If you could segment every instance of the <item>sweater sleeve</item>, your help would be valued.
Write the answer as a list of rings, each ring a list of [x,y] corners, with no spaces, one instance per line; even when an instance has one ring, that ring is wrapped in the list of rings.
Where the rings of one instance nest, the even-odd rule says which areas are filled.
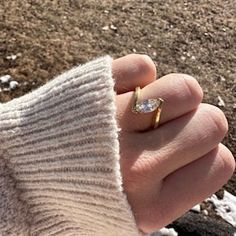
[[[102,236],[107,235],[128,236],[139,235],[130,207],[122,188],[122,181],[119,164],[119,153],[118,130],[115,118],[115,94],[113,90],[114,84],[112,77],[111,66],[112,60],[108,55],[73,69],[59,76],[33,92],[4,104],[0,104],[0,235],[24,235],[46,236],[57,235],[91,235]]]

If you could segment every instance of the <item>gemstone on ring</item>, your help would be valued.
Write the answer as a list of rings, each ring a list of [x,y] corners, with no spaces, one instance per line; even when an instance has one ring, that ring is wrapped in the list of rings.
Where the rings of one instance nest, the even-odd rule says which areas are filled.
[[[162,98],[152,99],[148,99],[141,102],[140,101],[140,94],[141,90],[140,87],[136,87],[135,89],[134,96],[134,102],[132,108],[132,112],[137,114],[140,113],[150,113],[154,111],[156,111],[154,115],[153,116],[151,127],[153,129],[157,128],[159,125],[160,121],[160,117],[164,101]]]
[[[133,111],[137,113],[147,113],[155,111],[161,104],[161,100],[159,99],[149,99],[145,100],[146,101],[136,103],[134,107],[133,106]]]

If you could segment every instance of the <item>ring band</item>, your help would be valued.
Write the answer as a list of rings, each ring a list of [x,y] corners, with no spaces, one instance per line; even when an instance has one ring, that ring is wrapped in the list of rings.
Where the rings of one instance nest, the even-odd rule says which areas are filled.
[[[136,87],[134,94],[134,103],[132,108],[132,112],[137,113],[135,114],[142,113],[149,113],[155,111],[155,113],[152,120],[151,127],[153,129],[157,128],[160,122],[160,119],[162,108],[164,101],[164,100],[160,98],[156,99],[149,99],[145,100],[142,102],[140,102],[140,95],[141,91],[140,87]]]

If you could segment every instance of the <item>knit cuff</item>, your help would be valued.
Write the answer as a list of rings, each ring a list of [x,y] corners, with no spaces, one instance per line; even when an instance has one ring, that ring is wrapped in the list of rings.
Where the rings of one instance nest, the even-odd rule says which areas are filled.
[[[22,97],[0,105],[0,161],[4,161],[11,170],[20,199],[30,216],[30,235],[118,235],[139,235],[135,221],[123,190],[119,162],[119,153],[118,130],[115,118],[116,109],[115,104],[114,82],[112,78],[111,66],[112,60],[109,55],[75,68],[61,75],[35,91]]]

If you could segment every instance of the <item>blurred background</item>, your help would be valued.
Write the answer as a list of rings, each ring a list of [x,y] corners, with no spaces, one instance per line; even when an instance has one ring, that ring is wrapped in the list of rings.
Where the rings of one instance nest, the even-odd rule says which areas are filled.
[[[10,82],[8,84],[0,80],[0,102],[5,102],[22,95],[38,87],[67,69],[100,56],[108,54],[115,58],[131,53],[138,53],[147,54],[157,63],[158,77],[173,72],[188,73],[195,77],[201,85],[205,93],[204,101],[216,105],[225,112],[229,122],[230,130],[224,142],[236,157],[236,8],[235,0],[190,0],[145,0],[112,0],[101,1],[91,0],[82,1],[76,0],[46,0],[42,1],[34,0],[16,0],[12,1],[0,0],[0,77]],[[220,218],[215,213],[213,207],[202,203],[200,215],[204,209],[208,210],[207,216],[221,223]],[[236,173],[224,188],[236,197]],[[206,234],[200,233],[190,235],[230,235],[220,233]],[[223,189],[217,193],[222,193]]]

